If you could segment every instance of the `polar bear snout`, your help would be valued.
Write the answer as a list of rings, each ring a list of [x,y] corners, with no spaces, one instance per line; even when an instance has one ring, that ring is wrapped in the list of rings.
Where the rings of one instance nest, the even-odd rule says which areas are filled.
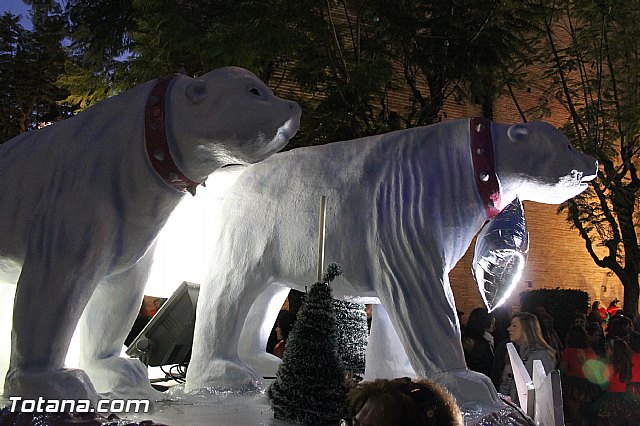
[[[598,163],[594,158],[586,154],[573,150],[573,161],[567,163],[571,165],[570,171],[560,178],[560,182],[565,185],[575,186],[583,190],[588,187],[588,183],[597,177]]]
[[[597,160],[592,160],[592,170],[589,172],[580,172],[580,174],[579,179],[580,183],[584,183],[589,182],[593,180],[597,177],[598,168],[598,164]]]
[[[575,169],[571,171],[571,177],[574,181],[575,180],[580,183],[582,182],[583,172],[576,170]]]
[[[291,111],[291,119],[284,125],[288,125],[290,128],[288,129],[290,137],[293,137],[297,132],[300,126],[300,122],[302,111],[301,107],[297,102],[293,101],[289,101],[289,107]]]
[[[298,130],[299,130],[302,110],[299,104],[294,101],[289,101],[281,100],[288,104],[290,114],[290,118],[278,129],[273,142],[281,145],[278,150],[284,147],[289,140],[294,137]]]
[[[571,177],[580,184],[584,184],[586,186],[588,182],[593,180],[597,177],[598,167],[598,161],[594,158],[589,155],[576,151],[574,151],[575,155],[579,157],[579,166],[575,167],[571,172]]]

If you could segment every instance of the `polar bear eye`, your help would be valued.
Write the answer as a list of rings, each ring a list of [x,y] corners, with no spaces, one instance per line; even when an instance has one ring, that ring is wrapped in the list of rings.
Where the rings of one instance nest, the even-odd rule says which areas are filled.
[[[251,90],[250,88],[250,93],[252,93],[252,94],[257,96],[261,96],[261,92],[256,88],[252,88]]]

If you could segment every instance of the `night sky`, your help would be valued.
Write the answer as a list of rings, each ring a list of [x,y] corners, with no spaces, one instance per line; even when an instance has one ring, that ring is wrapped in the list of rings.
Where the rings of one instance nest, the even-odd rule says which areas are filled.
[[[29,16],[30,7],[21,0],[0,0],[0,14],[4,14],[5,12],[9,12],[15,15],[22,15],[21,23],[25,28],[30,29],[31,27]]]

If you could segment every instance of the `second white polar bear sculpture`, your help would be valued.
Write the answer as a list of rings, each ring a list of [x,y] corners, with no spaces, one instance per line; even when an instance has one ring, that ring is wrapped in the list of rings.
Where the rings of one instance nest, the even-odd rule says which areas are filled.
[[[192,192],[215,170],[226,165],[258,162],[282,148],[298,130],[301,111],[296,103],[277,98],[255,75],[238,67],[217,69],[197,79],[179,75],[148,82],[98,104],[71,118],[41,130],[27,132],[0,146],[0,281],[17,284],[14,306],[10,364],[4,387],[6,397],[97,400],[97,392],[113,391],[119,396],[151,389],[145,366],[138,360],[119,358],[122,344],[138,312],[153,250],[152,245],[168,216],[187,191]],[[63,369],[67,348],[83,310],[81,366],[84,370]]]
[[[273,323],[279,304],[290,287],[302,290],[315,281],[319,199],[322,194],[328,197],[325,258],[343,265],[344,275],[333,284],[334,297],[375,297],[383,304],[417,375],[432,378],[447,386],[461,402],[497,402],[495,390],[486,377],[466,370],[454,300],[447,275],[468,248],[484,221],[516,198],[546,203],[559,203],[582,192],[597,173],[597,161],[572,149],[567,139],[551,125],[540,122],[511,126],[475,119],[464,119],[377,136],[288,151],[248,168],[224,197],[221,220],[216,226],[210,273],[200,291],[193,350],[187,376],[187,391],[208,386],[239,386],[261,378],[238,356],[238,343],[245,320],[255,300],[254,311],[262,311]]]

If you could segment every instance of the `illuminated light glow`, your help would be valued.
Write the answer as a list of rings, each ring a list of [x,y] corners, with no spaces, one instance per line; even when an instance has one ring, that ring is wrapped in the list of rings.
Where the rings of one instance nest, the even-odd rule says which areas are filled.
[[[603,388],[609,383],[611,371],[607,368],[607,364],[601,360],[595,359],[590,359],[585,362],[583,366],[583,371],[585,376],[589,381],[598,385]]]
[[[510,297],[521,278],[526,264],[526,259],[524,255],[515,251],[509,251],[508,254],[503,251],[500,255],[501,262],[491,263],[484,258],[484,261],[477,264],[474,270],[474,275],[478,281],[478,286],[482,299],[489,312],[493,311],[504,304]],[[501,268],[503,273],[498,276],[491,274],[491,268]],[[483,278],[477,278],[486,276],[489,275],[491,279]],[[503,260],[509,258],[506,262]]]
[[[186,281],[200,284],[204,282],[209,270],[211,261],[210,256],[213,251],[214,240],[216,225],[220,220],[220,209],[224,195],[244,170],[246,166],[224,167],[209,176],[207,186],[199,188],[197,197],[184,197],[172,213],[157,240],[151,272],[143,294],[158,297],[169,298],[182,282]]]
[[[2,284],[0,282],[0,340],[2,343],[0,346],[0,388],[3,388],[4,384],[4,378],[8,368],[10,357],[10,339],[12,323],[12,309],[14,297],[16,289],[16,285]]]

